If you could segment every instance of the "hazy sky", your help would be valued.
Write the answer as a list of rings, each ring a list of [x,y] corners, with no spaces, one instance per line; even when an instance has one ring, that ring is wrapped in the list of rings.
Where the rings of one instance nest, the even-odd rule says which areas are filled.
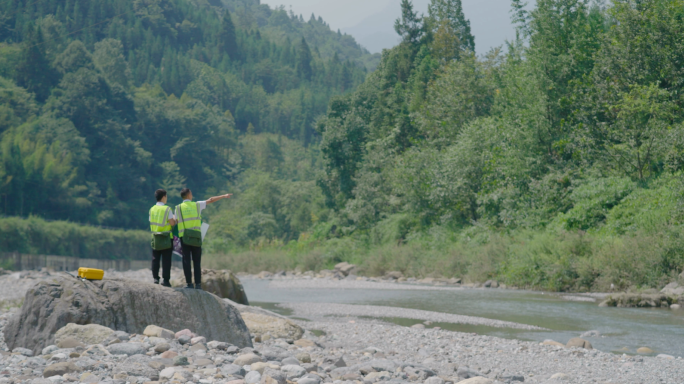
[[[379,52],[383,48],[389,48],[397,43],[398,38],[393,29],[394,20],[400,16],[400,0],[260,0],[272,6],[285,5],[287,9],[291,9],[297,14],[302,14],[307,21],[311,13],[322,17],[335,30],[339,29],[355,37],[357,41],[367,48],[372,52]],[[471,28],[475,38],[477,52],[481,54],[493,47],[504,44],[506,39],[512,40],[515,36],[514,29],[510,21],[510,0],[462,0],[465,15],[471,22]],[[413,0],[415,9],[422,13],[427,13],[427,5],[430,0]]]

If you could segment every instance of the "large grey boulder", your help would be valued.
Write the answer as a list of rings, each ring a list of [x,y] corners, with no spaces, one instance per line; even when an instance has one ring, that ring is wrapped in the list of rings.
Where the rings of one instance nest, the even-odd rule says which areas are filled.
[[[241,282],[238,277],[229,270],[216,270],[202,268],[202,290],[215,294],[221,298],[229,299],[234,302],[245,305],[249,305],[248,299]],[[184,276],[180,274],[172,275],[171,283],[173,287],[186,287],[186,282]]]
[[[98,324],[115,330],[141,334],[150,323],[174,331],[188,329],[211,340],[227,342],[240,347],[252,346],[249,332],[238,310],[233,306],[214,295],[204,291],[191,289],[174,289],[125,279],[107,279],[99,281],[82,281],[66,274],[52,277],[38,283],[27,292],[20,312],[10,319],[4,330],[4,336],[9,348],[24,347],[38,353],[45,347],[54,343],[55,332],[70,323],[81,324]]]

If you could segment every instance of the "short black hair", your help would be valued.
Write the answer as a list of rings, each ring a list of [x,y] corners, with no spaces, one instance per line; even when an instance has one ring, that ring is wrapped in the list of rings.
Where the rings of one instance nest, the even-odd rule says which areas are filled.
[[[155,197],[158,202],[162,200],[165,195],[166,197],[167,193],[164,189],[159,189],[155,191]]]
[[[185,199],[191,191],[189,188],[183,188],[182,190],[181,188],[180,194],[181,198]]]

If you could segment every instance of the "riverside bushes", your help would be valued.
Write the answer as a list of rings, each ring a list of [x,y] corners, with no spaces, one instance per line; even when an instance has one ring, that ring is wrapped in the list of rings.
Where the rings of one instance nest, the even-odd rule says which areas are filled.
[[[674,226],[658,233],[639,232],[621,236],[614,236],[578,231],[522,231],[505,234],[484,230],[472,237],[462,235],[452,239],[439,238],[426,234],[407,243],[368,244],[361,238],[338,241],[306,241],[302,244],[273,245],[250,251],[236,249],[210,253],[205,258],[205,264],[212,267],[257,273],[263,270],[312,270],[329,269],[342,260],[359,265],[360,275],[381,276],[390,271],[401,271],[406,277],[457,277],[469,282],[483,282],[491,278],[516,287],[557,291],[597,291],[649,287],[660,287],[677,278],[678,273],[684,270],[684,229]]]
[[[119,259],[142,260],[149,259],[150,235],[148,231],[106,229],[90,226],[86,226],[64,221],[47,221],[36,217],[22,218],[12,217],[8,218],[0,218],[0,242],[3,246],[0,252],[16,252],[28,254],[37,254],[67,256],[98,259]]]

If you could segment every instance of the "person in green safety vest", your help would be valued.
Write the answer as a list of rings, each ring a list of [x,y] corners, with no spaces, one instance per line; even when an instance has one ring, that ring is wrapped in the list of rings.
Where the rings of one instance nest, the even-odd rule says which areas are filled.
[[[201,289],[201,255],[202,251],[201,244],[201,237],[198,244],[195,236],[199,236],[201,229],[201,211],[205,209],[207,205],[222,199],[229,198],[233,195],[228,194],[212,197],[205,201],[192,202],[193,196],[191,190],[187,188],[183,188],[180,194],[183,201],[180,205],[176,206],[176,217],[178,221],[178,231],[181,243],[183,254],[182,263],[187,285],[186,288],[190,288]],[[192,282],[193,272],[194,267],[194,287]]]
[[[167,200],[167,192],[161,188],[155,191],[156,204],[149,210],[149,216],[150,226],[152,233],[164,233],[168,232],[172,239],[172,227],[176,225],[177,221],[170,207],[166,206]],[[159,285],[160,281],[159,273],[160,263],[162,268],[163,286],[171,287],[170,280],[171,262],[173,247],[161,250],[156,250],[152,247],[152,264],[151,266],[154,283]]]

